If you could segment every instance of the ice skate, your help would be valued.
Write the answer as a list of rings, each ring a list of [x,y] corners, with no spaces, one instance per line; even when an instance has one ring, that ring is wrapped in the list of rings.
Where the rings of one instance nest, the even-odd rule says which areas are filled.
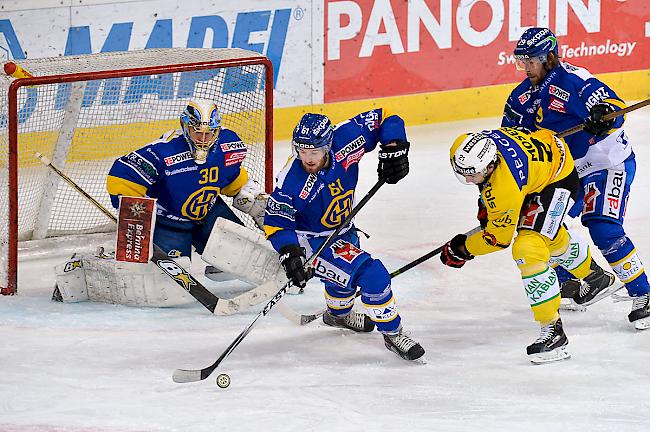
[[[561,318],[558,318],[556,322],[542,326],[540,336],[532,344],[527,347],[527,353],[531,362],[535,364],[542,364],[570,358],[570,354],[566,350],[568,344],[568,340],[563,330]]]
[[[425,351],[422,346],[400,330],[399,333],[393,334],[383,334],[385,344],[386,348],[395,353],[406,360],[416,360],[424,355]]]
[[[580,280],[576,279],[567,279],[561,286],[561,302],[560,309],[562,310],[577,311],[582,312],[586,311],[586,307],[582,305],[578,305],[572,298],[579,293],[579,290],[582,284]]]
[[[588,276],[585,277],[581,286],[577,293],[573,298],[574,302],[579,305],[587,306],[595,303],[610,295],[616,289],[611,288],[615,281],[615,278],[613,274],[602,269],[593,259],[590,267],[592,271]]]
[[[632,310],[628,316],[629,321],[633,324],[637,330],[645,330],[650,328],[650,294],[646,294],[638,297],[633,297],[633,301]]]
[[[352,311],[348,314],[344,316],[335,316],[329,310],[323,314],[323,323],[329,326],[349,329],[358,332],[371,332],[375,329],[375,324],[370,317],[365,314],[354,311]]]

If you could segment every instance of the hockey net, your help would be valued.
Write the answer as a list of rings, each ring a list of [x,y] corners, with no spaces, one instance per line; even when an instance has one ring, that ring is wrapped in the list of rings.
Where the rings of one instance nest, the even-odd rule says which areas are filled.
[[[0,246],[0,286],[3,294],[14,294],[17,288],[18,248],[30,240],[115,231],[115,224],[33,156],[38,151],[93,197],[114,213],[106,188],[106,174],[116,158],[159,138],[166,131],[179,128],[179,114],[192,97],[213,99],[223,115],[223,126],[236,132],[249,149],[244,164],[251,177],[259,181],[269,191],[272,186],[272,67],[268,59],[255,52],[238,49],[158,49],[17,61],[19,72],[13,72],[13,63],[4,69],[13,76],[0,74]],[[251,227],[252,219],[239,213]],[[19,75],[23,70],[32,76]]]

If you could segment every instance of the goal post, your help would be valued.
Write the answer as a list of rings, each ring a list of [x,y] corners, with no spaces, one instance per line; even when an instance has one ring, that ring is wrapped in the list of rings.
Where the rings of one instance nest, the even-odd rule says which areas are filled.
[[[270,60],[258,53],[239,49],[169,48],[16,61],[5,64],[5,75],[0,73],[0,287],[2,294],[14,294],[18,288],[18,252],[20,241],[112,231],[116,228],[102,213],[79,197],[76,192],[55,176],[33,156],[36,151],[42,153],[104,206],[112,209],[106,187],[106,176],[114,160],[159,138],[167,131],[180,128],[179,115],[191,98],[205,98],[214,100],[222,115],[223,126],[236,132],[249,149],[243,164],[251,177],[261,183],[269,193],[273,185],[272,139],[273,133],[273,74]],[[239,214],[248,226],[254,225],[247,215]]]

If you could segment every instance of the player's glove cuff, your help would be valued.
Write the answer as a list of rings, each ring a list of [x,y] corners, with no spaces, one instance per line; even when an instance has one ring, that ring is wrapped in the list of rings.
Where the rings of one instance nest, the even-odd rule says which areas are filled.
[[[614,119],[608,120],[603,120],[604,116],[615,111],[615,108],[610,104],[605,102],[601,102],[591,107],[589,118],[586,119],[584,123],[584,130],[589,133],[601,137],[606,136],[613,126],[615,121]]]
[[[458,234],[444,245],[440,257],[442,263],[448,266],[456,268],[460,268],[469,260],[473,259],[475,257],[467,251],[465,247],[465,243],[467,236],[464,234]]]
[[[407,175],[409,171],[409,167],[408,154],[410,146],[409,142],[400,140],[390,144],[391,145],[380,145],[379,156],[379,162],[378,169],[379,179],[383,179],[387,183],[392,184],[396,183]]]
[[[279,250],[280,262],[284,269],[287,277],[292,283],[294,285],[300,288],[305,288],[307,281],[313,276],[313,271],[311,268],[305,269],[306,256],[304,248],[294,244],[285,246]]]

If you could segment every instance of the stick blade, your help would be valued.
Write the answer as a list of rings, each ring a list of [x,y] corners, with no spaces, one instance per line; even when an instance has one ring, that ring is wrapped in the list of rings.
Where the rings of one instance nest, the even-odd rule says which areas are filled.
[[[176,369],[172,376],[173,381],[177,383],[182,383],[195,382],[203,380],[202,374],[200,370],[194,370]]]

